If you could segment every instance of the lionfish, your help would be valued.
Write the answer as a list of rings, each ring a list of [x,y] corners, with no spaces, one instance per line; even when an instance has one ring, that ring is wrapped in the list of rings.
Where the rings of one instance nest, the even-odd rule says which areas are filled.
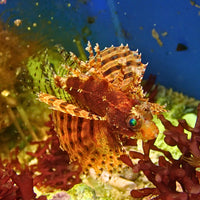
[[[147,64],[141,63],[141,55],[136,51],[131,51],[128,46],[123,45],[116,47],[112,46],[101,51],[98,44],[94,47],[95,55],[89,41],[86,49],[89,53],[89,60],[85,62],[80,60],[76,55],[71,52],[68,55],[63,48],[59,48],[59,51],[63,56],[66,61],[70,57],[72,64],[65,64],[64,66],[67,70],[67,74],[62,76],[54,74],[54,82],[57,88],[62,92],[66,92],[68,97],[64,99],[58,97],[50,94],[40,92],[38,96],[40,101],[48,104],[53,111],[53,118],[62,149],[69,153],[71,161],[77,160],[82,166],[83,172],[87,173],[90,168],[94,168],[97,174],[104,170],[112,173],[113,169],[120,167],[122,162],[119,158],[124,152],[121,139],[125,137],[132,138],[140,138],[144,140],[154,139],[158,133],[158,129],[152,120],[152,115],[165,111],[163,107],[157,104],[149,102],[144,93],[141,84]],[[76,63],[76,67],[72,69],[71,65]]]

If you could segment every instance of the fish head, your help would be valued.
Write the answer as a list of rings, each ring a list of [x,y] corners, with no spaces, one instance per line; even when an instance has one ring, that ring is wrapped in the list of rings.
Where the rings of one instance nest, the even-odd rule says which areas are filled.
[[[111,129],[126,137],[132,137],[138,139],[146,140],[150,140],[156,138],[159,132],[159,130],[153,120],[153,115],[165,111],[163,107],[157,104],[153,104],[146,101],[142,102],[140,102],[137,104],[128,109],[122,109],[114,110],[115,113],[112,112],[112,114],[108,121],[110,125]]]

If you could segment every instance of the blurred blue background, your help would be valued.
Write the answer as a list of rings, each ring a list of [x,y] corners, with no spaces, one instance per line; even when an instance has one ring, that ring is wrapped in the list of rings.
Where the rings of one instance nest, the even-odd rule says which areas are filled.
[[[38,39],[38,41],[48,46],[60,43],[68,50],[78,53],[76,46],[73,40],[78,38],[85,47],[88,39],[94,44],[98,42],[102,50],[105,46],[116,45],[123,43],[128,43],[131,49],[135,50],[138,49],[142,54],[142,59],[143,63],[150,63],[144,76],[147,78],[150,73],[157,75],[157,82],[167,87],[183,93],[190,96],[200,99],[200,36],[200,1],[184,0],[167,0],[169,1],[160,0],[72,0],[7,0],[7,4],[0,4],[0,15],[2,20],[11,26],[14,26],[14,20],[18,19],[22,20],[21,26],[17,27],[19,33],[23,34],[25,39]]]

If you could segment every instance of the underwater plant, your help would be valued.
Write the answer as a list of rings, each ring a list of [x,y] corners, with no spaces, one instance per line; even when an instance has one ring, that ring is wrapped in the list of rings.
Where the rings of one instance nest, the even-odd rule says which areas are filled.
[[[44,124],[44,120],[42,120],[42,116],[38,117],[35,117],[36,111],[32,112],[39,103],[33,98],[32,91],[25,85],[31,82],[31,78],[26,71],[26,63],[29,57],[41,48],[40,44],[32,39],[28,40],[24,40],[22,32],[21,34],[13,27],[0,21],[0,77],[0,131],[1,153],[1,157],[6,157],[9,153],[9,151],[17,145],[23,149],[30,140],[38,140],[42,136],[36,134],[34,123],[36,124],[36,120],[40,117],[40,122]]]
[[[11,153],[9,159],[0,159],[0,199],[4,199],[8,200],[19,199],[28,200],[32,199],[45,200],[47,196],[40,196],[37,199],[32,187],[36,186],[37,188],[46,192],[52,191],[56,189],[68,190],[73,186],[81,182],[79,175],[81,171],[81,167],[77,162],[69,163],[69,158],[68,154],[60,149],[59,141],[54,130],[53,123],[51,119],[46,125],[50,128],[47,132],[48,138],[45,140],[30,143],[30,147],[37,145],[35,153],[31,152],[25,152],[33,158],[36,159],[36,163],[29,164],[30,160],[20,163],[18,158],[19,156],[19,148],[15,148]]]
[[[11,200],[17,199],[30,200],[30,199],[37,200],[45,200],[46,198],[45,196],[41,196],[37,198],[36,195],[33,190],[33,183],[32,172],[29,170],[28,165],[22,166],[17,157],[19,150],[17,147],[15,150],[11,152],[10,156],[10,160],[6,159],[2,160],[0,158],[0,199]]]
[[[163,115],[159,115],[159,118],[163,124],[165,128],[164,134],[165,136],[165,141],[168,145],[173,146],[177,145],[182,155],[179,159],[174,159],[170,152],[160,149],[154,145],[155,139],[147,142],[143,142],[143,153],[132,151],[129,152],[129,156],[125,155],[120,158],[136,172],[142,171],[148,179],[148,180],[152,182],[155,187],[151,188],[136,189],[131,191],[132,197],[137,198],[142,198],[146,196],[151,196],[152,199],[173,200],[200,199],[200,194],[199,173],[197,167],[199,166],[200,150],[200,141],[199,137],[200,133],[200,103],[197,110],[198,113],[196,123],[194,128],[189,127],[185,120],[179,120],[179,125],[177,126],[172,125]],[[159,156],[158,164],[153,163],[150,156],[150,152],[151,150],[160,152],[164,154],[163,156]],[[191,139],[187,138],[187,135],[184,131],[184,129],[191,132]],[[133,164],[131,159],[139,159],[138,164]]]
[[[155,101],[160,104],[162,105],[166,105],[166,109],[170,111],[171,112],[168,112],[164,113],[165,117],[171,118],[178,119],[182,118],[185,114],[190,113],[198,114],[197,113],[197,107],[200,102],[200,100],[197,100],[191,97],[186,96],[181,93],[175,91],[174,92],[172,88],[168,89],[167,89],[163,86],[159,85],[158,87],[157,85],[157,94],[155,98]]]

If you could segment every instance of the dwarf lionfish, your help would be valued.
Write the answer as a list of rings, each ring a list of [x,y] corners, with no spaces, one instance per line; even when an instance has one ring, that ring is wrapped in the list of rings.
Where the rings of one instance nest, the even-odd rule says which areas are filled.
[[[66,62],[62,65],[66,70],[66,74],[61,76],[54,74],[53,79],[54,83],[60,92],[66,92],[67,98],[60,98],[59,96],[40,92],[39,97],[40,101],[48,104],[53,111],[53,117],[57,133],[59,137],[62,148],[68,152],[72,161],[76,160],[82,165],[83,172],[87,172],[92,166],[98,174],[104,169],[110,172],[121,167],[121,161],[119,158],[124,152],[121,139],[125,137],[132,138],[140,138],[144,140],[149,140],[155,138],[158,133],[158,129],[152,120],[152,115],[165,111],[163,107],[157,104],[149,102],[144,93],[141,84],[147,64],[141,63],[141,54],[138,54],[138,51],[131,51],[128,46],[123,45],[116,47],[112,46],[101,51],[97,43],[94,49],[96,54],[95,56],[89,41],[86,49],[89,53],[89,60],[85,62],[80,60],[77,56],[72,53],[68,53],[61,47],[57,48],[65,61],[71,59],[71,64]],[[75,63],[76,67],[70,67]]]

